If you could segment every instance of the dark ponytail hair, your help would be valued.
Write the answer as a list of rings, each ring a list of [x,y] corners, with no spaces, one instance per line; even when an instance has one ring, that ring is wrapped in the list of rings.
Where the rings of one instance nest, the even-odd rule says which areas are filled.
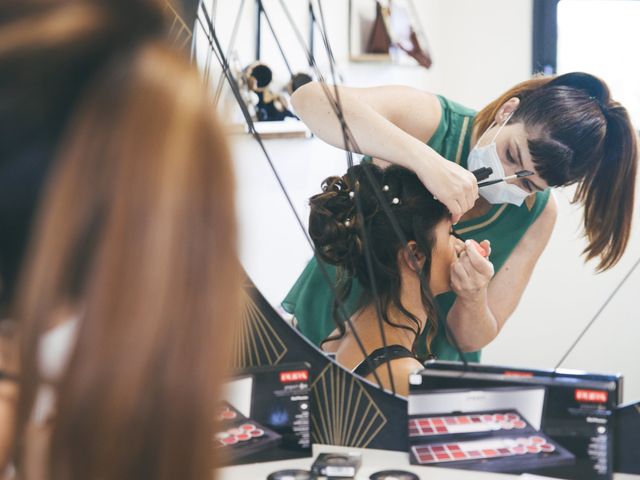
[[[414,173],[402,167],[392,166],[384,170],[372,164],[362,164],[350,168],[345,175],[330,177],[324,180],[321,193],[310,198],[309,232],[321,260],[338,267],[338,298],[334,303],[333,316],[339,330],[339,334],[324,341],[340,338],[345,334],[344,320],[338,309],[339,303],[344,303],[350,292],[353,279],[357,279],[364,289],[364,295],[360,302],[362,306],[376,301],[385,322],[395,327],[411,331],[416,336],[413,346],[414,352],[422,323],[428,330],[426,351],[437,332],[437,315],[435,302],[429,287],[432,253],[435,244],[434,227],[448,216],[446,208],[432,196]],[[415,241],[420,251],[425,257],[425,262],[419,275],[422,301],[428,317],[421,321],[401,304],[401,282],[398,254],[405,246],[395,233],[388,215],[384,212],[374,189],[378,190],[390,207],[407,241]],[[373,272],[378,298],[373,297],[372,284],[365,258],[363,230],[365,231],[373,266]],[[415,328],[393,323],[388,316],[388,311],[393,305],[414,324]],[[370,182],[364,168],[368,168],[375,182]],[[356,205],[356,195],[360,202],[362,211],[358,212]]]
[[[617,263],[625,251],[630,234],[637,166],[637,137],[625,107],[611,99],[608,87],[602,80],[590,74],[575,72],[552,78],[536,78],[520,84],[507,92],[480,112],[476,119],[477,131],[485,131],[502,104],[512,97],[520,98],[520,103],[512,118],[512,122],[522,122],[529,135],[528,147],[540,175],[550,186],[578,185],[574,201],[584,205],[584,226],[588,244],[584,251],[587,260],[600,256],[597,269],[601,271],[611,268]]]

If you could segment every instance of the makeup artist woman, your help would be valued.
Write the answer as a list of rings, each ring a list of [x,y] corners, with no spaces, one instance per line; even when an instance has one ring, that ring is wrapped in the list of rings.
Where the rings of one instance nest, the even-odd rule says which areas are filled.
[[[346,120],[363,154],[412,169],[433,195],[449,208],[457,232],[463,239],[490,240],[493,269],[485,262],[475,264],[465,253],[451,266],[452,292],[438,297],[442,322],[447,321],[468,361],[479,361],[481,349],[495,338],[517,305],[538,259],[547,244],[556,220],[556,203],[550,192],[551,187],[577,184],[576,201],[584,206],[584,226],[588,244],[585,250],[586,261],[598,257],[597,271],[607,270],[616,264],[624,252],[629,238],[634,196],[637,156],[637,140],[626,109],[611,98],[606,84],[596,77],[583,73],[572,73],[554,77],[535,78],[516,85],[477,113],[446,98],[406,87],[388,86],[361,89],[340,87],[340,97]],[[320,272],[316,260],[312,260],[284,300],[283,307],[295,316],[301,332],[317,345],[335,328],[332,319],[333,297]],[[292,99],[296,112],[318,137],[335,146],[344,148],[341,128],[319,84],[311,83],[296,91]],[[472,170],[489,166],[494,170],[489,180],[507,176],[521,170],[535,172],[532,176],[479,189]],[[445,328],[440,328],[429,353],[424,342],[420,341],[422,357],[432,352],[439,359],[458,359],[459,355],[445,334]],[[347,301],[347,315],[357,311],[361,289],[355,285]],[[335,280],[337,270],[327,265]]]

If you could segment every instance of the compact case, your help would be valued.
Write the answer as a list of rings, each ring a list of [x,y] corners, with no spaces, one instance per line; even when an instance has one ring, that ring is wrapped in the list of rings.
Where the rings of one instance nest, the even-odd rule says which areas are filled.
[[[319,477],[330,479],[333,478],[337,479],[354,478],[361,465],[362,459],[361,453],[356,452],[343,454],[339,453],[320,453],[314,462],[311,468],[312,473]]]
[[[219,448],[223,452],[225,457],[229,458],[233,461],[239,461],[246,457],[254,456],[260,452],[272,449],[281,440],[281,436],[259,423],[247,418],[229,404],[225,402],[219,408],[217,414],[218,421],[222,428],[219,432],[215,434],[215,446]]]
[[[222,455],[221,461],[228,464],[238,464],[262,462],[296,458],[311,457],[310,413],[311,409],[310,386],[310,369],[308,364],[302,362],[252,368],[242,371],[225,385],[227,402],[218,412],[222,427],[221,431],[215,435],[215,446],[229,455]]]
[[[428,362],[424,370],[410,377],[409,414],[409,450],[412,463],[474,470],[511,473],[531,473],[553,477],[585,480],[611,478],[614,470],[613,448],[616,428],[614,417],[616,407],[621,397],[622,379],[620,375],[601,375],[570,371],[517,370],[501,367],[450,362]]]

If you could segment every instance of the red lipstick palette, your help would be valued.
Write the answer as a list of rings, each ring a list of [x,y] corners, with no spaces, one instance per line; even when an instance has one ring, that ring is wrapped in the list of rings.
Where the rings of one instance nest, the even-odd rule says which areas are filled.
[[[496,432],[520,431],[527,429],[532,429],[517,411],[499,411],[495,412],[482,412],[474,414],[433,416],[417,416],[409,419],[409,437],[439,437],[447,435],[466,434],[490,434]]]
[[[554,466],[573,461],[573,456],[550,439],[533,428],[518,411],[512,409],[435,415],[412,415],[409,419],[409,430],[411,461],[416,464],[427,465],[449,466],[457,468],[503,472],[511,472],[516,464],[520,468],[528,462],[537,468],[550,465]]]
[[[622,430],[616,420],[616,407],[621,398],[622,376],[560,370],[550,371],[438,361],[426,363],[424,370],[409,377],[410,391],[408,403],[408,437],[411,462],[415,464],[515,474],[532,473],[546,477],[574,480],[611,480],[613,476],[614,446],[626,451],[625,445],[615,444],[617,429]]]
[[[225,403],[219,409],[216,416],[219,423],[224,429],[214,435],[214,446],[224,450],[233,460],[237,460],[271,448],[280,441],[281,436],[256,422],[244,416],[229,404]]]
[[[411,453],[416,463],[424,465],[433,465],[457,463],[456,468],[496,471],[510,471],[516,463],[521,466],[531,463],[537,468],[541,466],[557,465],[573,461],[573,456],[545,436],[538,434],[518,437],[513,435],[472,440],[443,443],[432,443],[421,445],[414,445],[411,449]]]

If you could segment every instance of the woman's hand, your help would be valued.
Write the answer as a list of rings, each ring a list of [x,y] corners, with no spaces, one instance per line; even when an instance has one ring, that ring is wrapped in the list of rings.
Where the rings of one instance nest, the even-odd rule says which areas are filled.
[[[459,298],[466,300],[477,300],[479,296],[485,294],[490,281],[494,274],[494,268],[492,263],[487,259],[490,254],[490,241],[484,240],[480,245],[486,254],[486,258],[482,255],[475,242],[468,240],[465,243],[465,247],[460,253],[457,261],[453,262],[451,266],[451,282],[452,288]]]
[[[478,188],[475,176],[469,171],[457,164],[439,156],[430,158],[427,162],[416,162],[414,168],[418,176],[428,190],[442,203],[447,207],[451,214],[453,224],[457,223],[464,213],[473,207],[478,197]]]

